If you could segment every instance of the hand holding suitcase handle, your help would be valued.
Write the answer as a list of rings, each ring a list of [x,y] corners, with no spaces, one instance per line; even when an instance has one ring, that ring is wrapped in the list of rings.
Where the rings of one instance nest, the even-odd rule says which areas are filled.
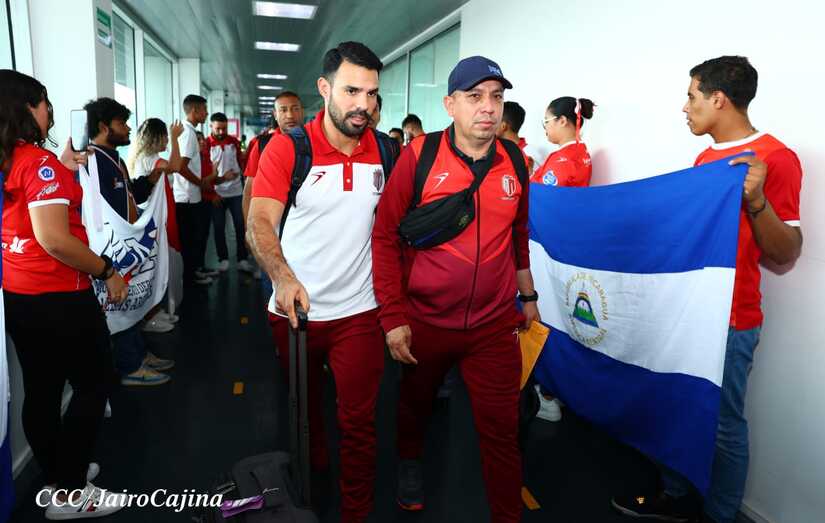
[[[300,330],[306,331],[307,327],[308,317],[307,312],[301,305],[297,300],[295,303],[295,312],[297,320],[297,329]]]
[[[285,313],[288,316],[291,326],[296,329],[298,328],[298,318],[295,307],[297,303],[305,311],[309,311],[310,307],[310,303],[308,294],[305,288],[292,274],[281,277],[276,283],[275,299],[276,303],[276,311]]]

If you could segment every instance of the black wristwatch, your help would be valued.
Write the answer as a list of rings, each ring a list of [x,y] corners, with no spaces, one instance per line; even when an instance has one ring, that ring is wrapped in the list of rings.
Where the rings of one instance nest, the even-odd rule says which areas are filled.
[[[533,294],[531,295],[525,295],[519,294],[518,297],[519,300],[524,303],[531,302],[535,302],[537,301],[539,297],[538,292],[534,290]]]
[[[104,267],[100,274],[94,276],[95,279],[102,280],[104,281],[110,278],[114,273],[113,263],[110,257],[106,255],[101,255],[100,257],[104,262]]]

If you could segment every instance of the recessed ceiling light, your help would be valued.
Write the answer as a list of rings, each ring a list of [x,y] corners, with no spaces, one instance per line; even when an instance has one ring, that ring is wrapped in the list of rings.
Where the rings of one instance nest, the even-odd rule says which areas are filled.
[[[277,98],[274,96],[259,96],[258,99],[261,100],[274,100]]]
[[[279,86],[263,85],[257,85],[258,89],[265,90],[282,90],[283,88]]]
[[[279,74],[267,74],[259,73],[258,75],[257,73],[257,78],[262,79],[287,80],[287,75]]]
[[[259,105],[262,106],[272,106],[274,105],[274,101],[259,101]]]
[[[261,1],[253,1],[253,8],[254,14],[258,16],[279,17],[301,19],[311,19],[315,16],[318,6],[302,4]]]
[[[255,41],[255,49],[262,50],[276,51],[280,51],[297,52],[300,48],[300,44],[288,43],[281,43],[273,42]]]

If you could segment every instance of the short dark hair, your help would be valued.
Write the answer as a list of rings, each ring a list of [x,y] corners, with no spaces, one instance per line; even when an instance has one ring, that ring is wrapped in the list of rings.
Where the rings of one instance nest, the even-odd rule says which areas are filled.
[[[104,97],[89,102],[83,107],[87,112],[87,125],[90,138],[93,138],[100,133],[99,124],[102,123],[107,126],[111,126],[112,120],[119,119],[125,122],[129,119],[131,112],[128,108],[111,98]]]
[[[740,56],[723,56],[708,60],[690,69],[690,77],[698,79],[698,89],[707,97],[716,91],[722,91],[738,110],[745,111],[756,94],[758,81],[758,74],[755,68],[751,65],[746,57]]]
[[[212,114],[210,118],[210,122],[228,122],[228,118],[227,117],[224,113],[220,112],[217,112]]]
[[[518,133],[524,122],[526,113],[524,109],[516,102],[512,101],[508,101],[504,103],[503,110],[502,120],[507,123],[510,128],[516,133]]]
[[[388,134],[395,132],[399,134],[403,137],[403,131],[401,128],[393,127],[395,128],[391,128],[388,132]]]
[[[0,85],[4,86],[0,92],[0,170],[5,170],[9,168],[14,150],[19,140],[42,146],[48,137],[44,136],[29,107],[35,107],[45,100],[49,115],[48,129],[52,128],[54,124],[52,106],[48,98],[47,91],[44,85],[34,78],[14,70],[4,69],[0,71]],[[58,145],[50,139],[48,140],[54,145]]]
[[[340,43],[334,48],[327,51],[323,59],[323,75],[331,84],[335,74],[344,60],[355,65],[379,72],[383,69],[383,64],[374,52],[362,43],[349,41]]]
[[[302,100],[298,94],[292,91],[286,90],[288,91],[283,91],[275,97],[275,101],[276,101],[284,97],[293,97],[297,99],[302,105]]]
[[[185,112],[187,113],[191,112],[194,108],[198,106],[207,104],[207,99],[199,95],[193,94],[189,94],[184,98],[183,103],[183,107]]]
[[[569,96],[565,96],[553,100],[546,109],[555,116],[558,117],[564,116],[575,125],[577,120],[576,107],[578,101],[581,118],[581,126],[585,125],[583,120],[592,118],[595,105],[591,100],[584,98],[576,98]]]
[[[421,119],[417,115],[413,114],[408,114],[402,121],[402,128],[407,126],[408,124],[412,124],[418,127],[423,129],[423,125]]]

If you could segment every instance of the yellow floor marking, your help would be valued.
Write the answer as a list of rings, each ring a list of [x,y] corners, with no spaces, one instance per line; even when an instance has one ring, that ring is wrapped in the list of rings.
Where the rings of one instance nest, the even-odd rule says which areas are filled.
[[[242,382],[235,382],[233,388],[233,394],[236,395],[242,395],[244,390],[244,383]]]
[[[536,500],[527,488],[523,486],[521,490],[521,496],[524,503],[526,507],[530,510],[535,510],[540,509],[540,506]]]

